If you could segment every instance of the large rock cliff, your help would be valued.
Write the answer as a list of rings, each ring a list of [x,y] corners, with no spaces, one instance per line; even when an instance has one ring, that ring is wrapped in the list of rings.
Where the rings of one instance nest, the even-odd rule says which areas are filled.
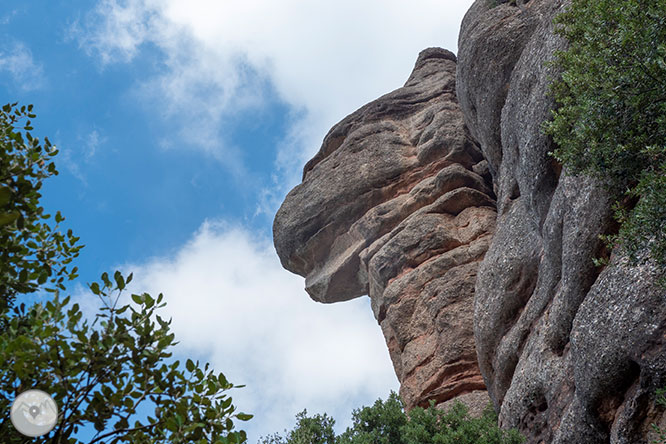
[[[655,407],[655,391],[666,384],[666,291],[656,284],[657,272],[652,265],[629,266],[619,254],[611,254],[608,268],[595,267],[592,258],[607,254],[598,235],[614,230],[609,199],[603,187],[587,178],[568,175],[549,155],[553,142],[540,131],[553,106],[547,95],[548,83],[559,74],[549,62],[566,44],[553,34],[552,18],[565,6],[563,0],[534,0],[512,4],[502,1],[476,0],[462,23],[457,64],[452,52],[432,48],[422,52],[405,86],[367,105],[344,119],[329,132],[318,154],[305,166],[303,183],[290,192],[275,218],[274,240],[284,267],[305,277],[307,291],[318,302],[335,302],[368,295],[388,346],[407,407],[459,399],[476,409],[488,401],[485,389],[499,413],[501,426],[518,427],[532,443],[648,443],[651,423],[666,423],[663,410]]]
[[[479,270],[475,299],[475,334],[479,364],[503,425],[520,427],[532,442],[561,443],[646,443],[650,422],[658,422],[660,414],[653,410],[655,390],[665,383],[666,359],[664,343],[666,328],[666,291],[656,285],[656,271],[652,266],[630,267],[614,254],[607,269],[595,268],[592,258],[605,254],[599,235],[613,230],[609,198],[601,185],[583,177],[572,177],[555,165],[548,153],[554,148],[550,139],[542,134],[541,123],[549,118],[553,104],[548,98],[548,85],[557,75],[551,63],[555,49],[563,49],[566,44],[553,34],[553,17],[566,5],[560,0],[533,0],[515,7],[505,3],[491,9],[487,0],[476,1],[463,21],[460,37],[457,91],[467,125],[488,160],[498,204],[497,228],[492,244]]]
[[[495,206],[486,164],[478,147],[467,131],[455,92],[456,58],[451,52],[439,48],[422,51],[405,86],[363,107],[335,126],[326,137],[319,153],[305,166],[303,183],[290,192],[276,216],[274,227],[275,246],[285,268],[306,277],[306,289],[317,302],[336,302],[369,294],[375,315],[384,333],[407,406],[428,405],[430,399],[440,403],[461,395],[473,407],[482,407],[487,401],[483,379],[478,368],[473,336],[473,293],[479,263],[488,248],[496,219]]]

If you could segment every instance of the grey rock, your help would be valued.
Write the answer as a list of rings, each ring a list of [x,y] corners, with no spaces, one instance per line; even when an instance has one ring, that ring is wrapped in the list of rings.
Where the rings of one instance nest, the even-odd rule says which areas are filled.
[[[549,118],[553,104],[548,96],[548,85],[558,74],[550,63],[555,51],[566,46],[553,32],[552,19],[566,4],[558,0],[530,1],[519,7],[504,3],[491,9],[489,1],[477,0],[464,19],[460,39],[457,87],[466,122],[488,161],[498,205],[498,219],[495,237],[478,271],[475,307],[475,334],[480,368],[503,426],[519,427],[531,443],[641,443],[649,441],[649,423],[663,421],[663,411],[654,408],[654,391],[665,383],[663,346],[664,332],[664,290],[656,287],[654,273],[621,263],[617,257],[605,271],[594,266],[592,259],[604,254],[599,235],[612,231],[611,202],[603,187],[590,179],[568,175],[547,154],[554,149],[552,141],[541,133],[541,124]],[[650,359],[639,357],[642,350],[649,350]]]

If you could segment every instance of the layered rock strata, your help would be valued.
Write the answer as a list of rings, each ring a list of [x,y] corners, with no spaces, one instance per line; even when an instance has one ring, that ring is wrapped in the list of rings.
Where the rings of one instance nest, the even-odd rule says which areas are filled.
[[[455,91],[456,58],[451,52],[432,47],[420,54],[413,72],[404,86],[359,109],[332,128],[318,153],[304,168],[303,182],[289,193],[276,216],[274,224],[274,240],[277,252],[285,268],[306,278],[306,290],[315,301],[331,303],[369,295],[375,316],[383,331],[407,407],[428,404],[431,399],[440,404],[458,397],[477,411],[488,402],[484,383],[478,367],[473,335],[473,298],[478,266],[489,246],[496,219],[494,196],[490,186],[487,163],[465,127]]]
[[[466,123],[479,144],[492,172],[498,207],[497,232],[478,272],[476,288],[475,335],[480,367],[503,426],[517,427],[527,435],[528,443],[646,443],[652,439],[650,425],[664,420],[663,411],[654,408],[655,391],[666,383],[666,290],[656,285],[657,271],[652,265],[633,267],[614,254],[610,266],[604,269],[595,267],[592,259],[604,254],[599,235],[613,230],[609,198],[601,184],[562,172],[547,153],[554,149],[552,141],[541,132],[541,123],[549,118],[553,104],[548,98],[548,85],[558,74],[550,63],[556,50],[566,46],[553,32],[552,18],[566,6],[561,0],[533,0],[513,6],[505,2],[476,1],[465,17],[460,34],[457,88]]]

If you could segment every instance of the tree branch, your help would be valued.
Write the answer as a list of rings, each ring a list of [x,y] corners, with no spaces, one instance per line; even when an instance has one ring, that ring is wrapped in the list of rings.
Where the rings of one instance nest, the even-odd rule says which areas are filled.
[[[159,421],[153,424],[149,424],[142,426],[131,428],[121,429],[106,433],[92,440],[89,444],[92,444],[100,440],[118,433],[128,433],[136,431],[145,430],[156,426],[165,422],[163,421]]]

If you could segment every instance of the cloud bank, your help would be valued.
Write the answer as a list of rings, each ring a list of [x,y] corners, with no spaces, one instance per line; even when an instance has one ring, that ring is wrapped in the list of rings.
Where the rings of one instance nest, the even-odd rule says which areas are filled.
[[[326,306],[311,301],[304,292],[302,279],[283,270],[269,240],[257,238],[242,228],[222,223],[206,222],[185,246],[170,258],[156,258],[146,263],[125,267],[134,271],[133,291],[165,295],[166,306],[164,316],[173,318],[172,327],[180,343],[179,352],[208,361],[234,383],[248,385],[232,394],[238,409],[257,415],[246,427],[253,443],[260,436],[279,431],[292,424],[294,415],[305,407],[311,412],[327,412],[342,421],[350,419],[350,408],[387,395],[390,389],[397,389],[397,383],[383,338],[366,299]]]
[[[46,81],[43,68],[41,64],[34,60],[32,53],[28,47],[20,41],[5,45],[5,49],[0,50],[0,71],[5,71],[9,73],[15,84],[23,91],[32,91],[43,87]]]
[[[276,156],[277,165],[293,183],[301,166],[317,149],[327,129],[344,116],[365,103],[402,85],[407,78],[419,51],[427,46],[443,46],[455,51],[460,21],[472,0],[445,2],[434,0],[341,0],[334,2],[319,0],[229,0],[101,0],[90,14],[75,24],[73,33],[82,48],[105,65],[155,57],[155,72],[138,78],[144,97],[166,118],[176,118],[181,138],[226,162],[229,168],[243,170],[238,158],[239,149],[230,145],[223,135],[239,114],[255,111],[277,101],[288,106],[290,125]]]

